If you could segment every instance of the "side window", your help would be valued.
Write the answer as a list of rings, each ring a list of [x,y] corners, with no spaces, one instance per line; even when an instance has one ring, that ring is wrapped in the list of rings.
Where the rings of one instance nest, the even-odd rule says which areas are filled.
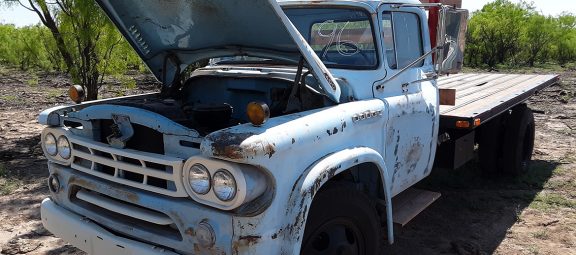
[[[392,22],[392,13],[383,13],[382,29],[384,45],[385,49],[384,49],[387,59],[388,64],[391,69],[397,69],[396,54],[394,43],[394,36]]]
[[[423,49],[423,45],[422,34],[419,17],[415,13],[399,12],[383,12],[383,21],[382,21],[384,45],[386,51],[389,67],[393,69],[402,69],[424,54]],[[423,61],[416,65],[417,66],[423,66]]]

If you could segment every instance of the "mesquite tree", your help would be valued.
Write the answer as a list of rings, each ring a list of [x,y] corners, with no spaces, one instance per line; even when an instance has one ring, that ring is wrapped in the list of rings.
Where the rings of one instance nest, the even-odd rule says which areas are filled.
[[[74,82],[82,85],[86,89],[88,101],[98,99],[98,91],[103,82],[104,75],[119,72],[121,64],[114,63],[126,59],[114,59],[115,51],[119,48],[130,51],[122,37],[93,0],[57,0],[50,2],[43,0],[3,0],[4,4],[13,5],[18,4],[34,13],[39,17],[42,24],[50,31],[67,70],[71,75]]]

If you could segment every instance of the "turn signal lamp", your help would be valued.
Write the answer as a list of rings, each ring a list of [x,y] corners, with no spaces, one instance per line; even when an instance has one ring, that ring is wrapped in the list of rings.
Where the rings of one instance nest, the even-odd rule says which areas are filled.
[[[248,104],[246,112],[251,123],[255,126],[260,126],[266,122],[269,119],[270,115],[270,110],[267,104],[262,102],[252,102]]]
[[[481,125],[481,119],[480,118],[476,118],[475,120],[474,118],[474,126],[477,127]]]
[[[78,104],[82,102],[84,100],[85,96],[85,92],[82,86],[78,85],[73,85],[69,88],[68,92],[70,99],[74,102]]]
[[[468,121],[456,121],[456,127],[459,128],[470,128],[470,122]]]

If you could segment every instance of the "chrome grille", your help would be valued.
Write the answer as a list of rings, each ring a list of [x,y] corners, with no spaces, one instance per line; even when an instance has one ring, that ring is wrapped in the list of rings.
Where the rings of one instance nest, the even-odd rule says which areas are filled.
[[[183,159],[169,156],[126,149],[117,149],[102,143],[78,137],[70,136],[69,139],[72,146],[72,168],[107,180],[157,193],[174,197],[188,197],[183,185],[181,177],[182,175]]]

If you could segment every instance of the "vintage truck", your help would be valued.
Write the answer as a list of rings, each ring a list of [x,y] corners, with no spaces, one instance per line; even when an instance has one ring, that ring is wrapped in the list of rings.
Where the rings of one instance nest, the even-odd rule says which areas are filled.
[[[524,102],[533,94],[559,80],[555,75],[457,74],[462,65],[467,12],[435,3],[423,3],[413,0],[358,1],[192,0],[128,0],[122,1],[96,0],[163,85],[159,93],[109,99],[52,108],[41,113],[38,121],[46,126],[41,135],[41,144],[48,160],[50,197],[42,202],[41,215],[44,228],[90,254],[379,254],[386,243],[394,243],[393,222],[404,224],[438,196],[413,191],[410,187],[429,175],[433,167],[457,168],[474,157],[477,150],[483,171],[495,174],[520,174],[528,169],[533,147],[535,118]],[[212,64],[184,76],[188,66],[210,58]],[[71,98],[79,102],[82,91],[76,87],[70,89]],[[400,206],[403,199],[422,201],[411,206]]]

